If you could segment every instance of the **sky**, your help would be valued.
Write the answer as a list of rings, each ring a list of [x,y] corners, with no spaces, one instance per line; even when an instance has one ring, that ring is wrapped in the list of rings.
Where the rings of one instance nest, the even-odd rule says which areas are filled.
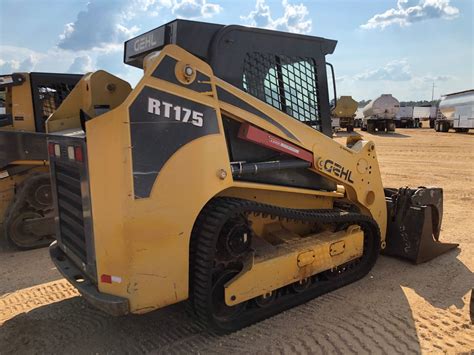
[[[474,88],[474,0],[468,0],[227,0],[0,0],[0,75],[18,71],[32,71],[81,73],[104,69],[136,85],[142,74],[141,70],[123,64],[123,41],[178,18],[225,24],[238,24],[305,34],[338,40],[335,52],[326,59],[335,66],[338,95],[352,95],[356,100],[372,99],[383,93],[390,93],[402,101],[431,99],[433,82],[435,100],[443,94]]]

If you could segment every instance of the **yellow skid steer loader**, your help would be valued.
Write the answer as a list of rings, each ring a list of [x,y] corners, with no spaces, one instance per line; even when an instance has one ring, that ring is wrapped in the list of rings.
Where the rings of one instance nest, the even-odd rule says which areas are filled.
[[[51,256],[58,269],[92,304],[112,314],[144,313],[188,299],[200,321],[217,330],[233,331],[360,279],[369,272],[381,251],[418,262],[426,261],[455,246],[438,242],[442,213],[442,192],[441,188],[383,189],[375,144],[358,136],[350,136],[345,146],[332,140],[325,55],[334,52],[336,41],[268,30],[177,20],[125,42],[125,63],[144,69],[142,78],[133,90],[127,83],[103,71],[87,74],[47,122],[49,135],[48,148],[52,177],[54,203],[57,210],[57,241],[50,246]]]
[[[28,249],[47,246],[52,242],[54,233],[54,211],[52,200],[45,129],[45,121],[56,109],[83,75],[71,74],[43,73],[34,72],[32,73],[15,73],[7,75],[0,75],[0,88],[4,109],[0,114],[0,223],[3,223],[4,237],[3,244],[21,249]]]

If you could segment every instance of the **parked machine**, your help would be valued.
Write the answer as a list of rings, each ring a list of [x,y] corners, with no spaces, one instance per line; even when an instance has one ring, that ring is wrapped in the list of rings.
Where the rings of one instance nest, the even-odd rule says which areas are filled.
[[[82,75],[42,73],[16,73],[0,76],[0,90],[4,107],[0,116],[0,223],[3,222],[4,234],[9,244],[22,249],[33,248],[50,245],[54,233],[53,210],[46,144],[45,121],[55,110],[69,93],[80,79]]]
[[[352,132],[354,129],[354,123],[355,113],[359,104],[349,96],[341,96],[337,101],[335,107],[331,110],[331,114],[333,126],[337,126],[333,123],[336,121],[338,127],[347,129],[348,132]]]
[[[441,116],[437,119],[436,119],[434,128],[438,132],[447,132],[451,129],[453,129],[457,132],[467,132],[471,129],[474,129],[474,90],[467,90],[465,91],[449,94],[442,97],[439,105],[439,109]]]
[[[112,314],[144,313],[188,299],[200,322],[220,331],[235,330],[358,280],[369,272],[381,251],[421,263],[457,245],[438,242],[442,213],[442,188],[383,189],[375,145],[358,135],[350,135],[345,146],[332,139],[325,56],[334,52],[336,41],[321,38],[239,26],[226,26],[181,20],[176,20],[125,42],[125,63],[143,69],[143,76],[134,89],[121,79],[103,71],[87,74],[47,122],[49,135],[48,146],[55,204],[57,240],[50,247],[51,257],[60,272],[95,306]]]
[[[382,132],[384,131],[391,132],[395,131],[395,119],[400,107],[399,101],[390,94],[384,94],[379,97],[369,102],[363,109],[364,119],[363,117],[361,130],[371,133],[377,131]]]

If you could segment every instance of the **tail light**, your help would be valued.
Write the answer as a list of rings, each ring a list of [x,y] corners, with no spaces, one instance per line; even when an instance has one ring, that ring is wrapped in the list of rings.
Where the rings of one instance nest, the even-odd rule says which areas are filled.
[[[50,142],[48,145],[48,152],[50,156],[54,156],[59,157],[61,156],[61,152],[60,145],[56,143]]]
[[[79,146],[68,146],[67,153],[68,151],[68,156],[69,160],[83,163],[83,152],[81,147]]]
[[[76,146],[74,150],[75,154],[75,160],[79,162],[83,162],[83,154],[82,147],[78,146]]]

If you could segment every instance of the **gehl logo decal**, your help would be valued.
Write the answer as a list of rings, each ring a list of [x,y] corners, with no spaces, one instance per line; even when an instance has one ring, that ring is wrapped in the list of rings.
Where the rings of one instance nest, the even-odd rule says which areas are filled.
[[[171,103],[148,97],[148,112],[152,114],[156,115],[162,118],[172,120],[178,121],[184,123],[189,123],[199,127],[203,127],[203,118],[204,114],[200,112],[187,108],[183,106],[175,105]]]
[[[352,171],[343,167],[343,166],[329,159],[324,160],[319,158],[318,163],[318,168],[321,170],[325,171],[334,175],[337,177],[342,178],[346,181],[350,183],[354,183],[354,182],[351,177],[352,173]]]

